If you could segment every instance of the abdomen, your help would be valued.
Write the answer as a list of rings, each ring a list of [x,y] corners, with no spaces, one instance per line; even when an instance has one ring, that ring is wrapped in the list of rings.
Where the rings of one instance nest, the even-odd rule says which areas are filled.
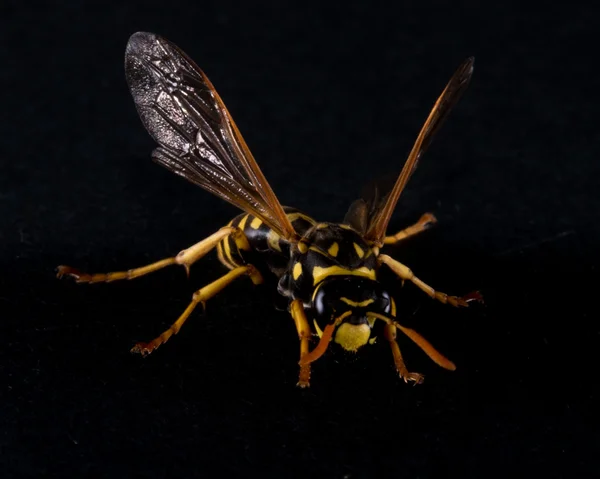
[[[290,243],[281,237],[261,220],[253,215],[244,213],[235,217],[228,225],[241,229],[248,240],[250,247],[249,251],[239,250],[234,241],[229,237],[222,240],[217,247],[217,252],[219,259],[227,268],[231,269],[248,264],[252,264],[260,270],[269,270],[279,278],[287,270],[290,258]],[[284,210],[296,232],[301,236],[316,223],[313,219],[294,208],[284,206]]]

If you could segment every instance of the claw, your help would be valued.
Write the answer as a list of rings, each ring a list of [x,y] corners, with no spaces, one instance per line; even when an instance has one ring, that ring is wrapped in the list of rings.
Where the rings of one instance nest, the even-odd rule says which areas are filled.
[[[132,353],[137,353],[142,355],[142,357],[146,357],[156,348],[150,344],[152,343],[138,343],[129,351]]]
[[[484,300],[483,297],[479,291],[474,291],[469,293],[461,298],[460,299],[466,303],[474,302],[474,301],[479,303],[484,304]]]
[[[57,274],[56,275],[56,276],[59,280],[65,276],[69,276],[75,279],[75,280],[79,280],[81,273],[80,271],[74,268],[67,266],[63,265],[59,265],[56,269]]]
[[[413,381],[414,385],[421,384],[423,383],[424,379],[424,375],[423,375],[419,373],[408,373],[404,374],[400,373],[400,375],[407,385],[409,381]]]

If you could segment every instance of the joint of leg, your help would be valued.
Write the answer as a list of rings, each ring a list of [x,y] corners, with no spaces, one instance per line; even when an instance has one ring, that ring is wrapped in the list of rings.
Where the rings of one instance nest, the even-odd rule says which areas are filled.
[[[264,280],[260,272],[259,272],[257,268],[252,265],[248,265],[247,268],[248,268],[247,273],[254,285],[262,284]]]

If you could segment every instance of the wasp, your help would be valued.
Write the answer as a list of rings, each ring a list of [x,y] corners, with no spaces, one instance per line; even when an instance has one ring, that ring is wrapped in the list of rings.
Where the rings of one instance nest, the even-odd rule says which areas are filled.
[[[409,281],[432,298],[455,307],[467,307],[470,301],[482,299],[477,292],[459,298],[437,291],[417,277],[409,267],[381,252],[382,246],[395,244],[424,231],[437,222],[433,214],[424,214],[417,223],[392,235],[386,235],[390,219],[400,196],[431,139],[467,87],[473,72],[474,58],[467,58],[453,75],[433,107],[393,187],[353,202],[342,223],[319,222],[297,209],[282,206],[254,158],[222,100],[208,78],[184,52],[171,42],[155,34],[140,32],[131,35],[126,48],[125,61],[126,79],[140,117],[148,132],[159,145],[152,153],[153,161],[241,209],[242,213],[212,235],[169,258],[123,272],[88,274],[67,266],[58,266],[58,277],[69,276],[81,284],[135,279],[171,265],[182,265],[188,274],[191,266],[215,248],[220,261],[230,272],[195,292],[187,308],[169,328],[150,342],[138,342],[131,351],[146,356],[178,333],[197,306],[205,303],[237,279],[246,276],[255,284],[261,284],[267,274],[275,277],[278,292],[285,300],[299,338],[299,387],[309,387],[311,364],[322,356],[332,342],[351,353],[374,341],[373,329],[376,323],[383,326],[383,334],[390,347],[397,372],[405,382],[421,383],[424,375],[407,370],[396,337],[398,330],[405,334],[442,368],[454,370],[455,366],[416,331],[401,324],[398,319],[395,299],[378,279],[378,270],[384,265],[404,281]],[[319,340],[312,350],[310,343],[312,338]]]

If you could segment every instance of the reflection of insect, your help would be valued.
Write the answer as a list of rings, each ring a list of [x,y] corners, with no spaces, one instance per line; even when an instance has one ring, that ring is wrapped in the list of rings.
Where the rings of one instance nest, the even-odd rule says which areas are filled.
[[[457,297],[438,292],[416,277],[408,267],[379,251],[384,244],[392,244],[425,230],[436,221],[433,215],[426,214],[415,224],[392,236],[386,236],[387,227],[399,197],[430,140],[467,86],[473,71],[473,59],[469,58],[458,69],[435,104],[396,182],[387,194],[375,194],[352,204],[342,224],[319,223],[299,211],[281,205],[253,157],[221,99],[204,73],[175,45],[154,34],[136,33],[130,38],[126,51],[126,77],[139,114],[147,130],[160,145],[152,154],[154,160],[168,169],[242,209],[243,213],[215,233],[171,258],[127,271],[102,274],[85,274],[67,266],[58,266],[58,277],[68,275],[80,282],[93,283],[136,278],[173,264],[183,265],[188,272],[191,265],[215,248],[221,261],[230,271],[219,279],[195,292],[188,307],[171,327],[149,343],[137,343],[131,351],[147,355],[179,331],[198,303],[204,303],[240,276],[247,275],[256,284],[261,283],[264,275],[273,274],[279,279],[277,291],[287,299],[300,341],[300,369],[298,386],[305,387],[309,385],[311,363],[323,355],[332,339],[344,349],[353,352],[372,341],[372,330],[376,323],[383,327],[384,336],[390,344],[398,374],[406,381],[421,383],[423,376],[406,370],[396,339],[398,329],[407,335],[437,364],[449,370],[455,370],[454,364],[435,350],[431,344],[415,331],[397,322],[395,301],[377,279],[378,267],[386,265],[403,280],[408,280],[433,298],[455,306],[467,306],[469,301],[480,298],[478,294]],[[321,339],[311,352],[308,343],[314,334]]]

